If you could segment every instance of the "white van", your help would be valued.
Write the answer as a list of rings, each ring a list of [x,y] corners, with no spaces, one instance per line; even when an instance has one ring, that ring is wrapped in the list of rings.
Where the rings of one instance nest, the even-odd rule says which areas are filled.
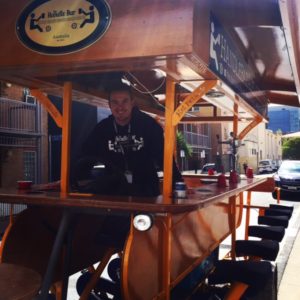
[[[259,174],[266,173],[271,173],[275,171],[276,167],[274,163],[271,159],[267,159],[259,161],[258,168],[258,172]]]

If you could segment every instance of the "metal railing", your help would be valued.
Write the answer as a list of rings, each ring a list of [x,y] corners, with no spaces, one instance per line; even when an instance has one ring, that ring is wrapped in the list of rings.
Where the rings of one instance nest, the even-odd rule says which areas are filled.
[[[13,204],[4,203],[0,203],[0,218],[7,217],[10,215],[11,209],[12,207],[12,211],[13,215],[20,213],[22,211],[27,208],[27,206],[23,204]]]
[[[186,141],[189,145],[198,147],[207,148],[207,149],[211,148],[210,138],[209,136],[196,133],[192,132],[184,132],[184,136],[186,140]]]
[[[38,105],[14,100],[4,98],[0,98],[0,131],[15,133],[37,133],[39,129],[38,128],[38,122],[37,124],[38,116]]]
[[[8,146],[14,148],[32,148],[37,147],[37,145],[36,138],[18,137],[13,136],[1,135],[1,130],[0,132],[0,146]]]

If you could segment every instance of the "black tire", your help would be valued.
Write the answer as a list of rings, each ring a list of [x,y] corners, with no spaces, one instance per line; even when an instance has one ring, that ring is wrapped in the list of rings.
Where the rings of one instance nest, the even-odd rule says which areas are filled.
[[[100,278],[97,283],[96,288],[95,286],[94,292],[98,298],[96,299],[107,300],[112,299],[117,300],[121,300],[121,290],[120,285],[119,283],[115,283],[109,280],[104,278]]]
[[[78,279],[76,283],[76,289],[79,296],[81,295],[84,290],[84,289],[91,278],[92,274],[88,272],[84,272]],[[89,300],[96,300],[95,296],[91,294],[88,299]]]
[[[112,260],[111,260],[107,268],[107,271],[110,278],[115,282],[120,282],[120,276],[121,264],[121,260],[120,258],[116,258]]]
[[[277,300],[277,287],[278,279],[277,266],[273,266],[273,270],[263,288],[257,289],[256,287],[252,287],[250,286],[242,297],[241,300]]]
[[[88,300],[108,300],[110,299],[107,293],[113,295],[117,294],[117,290],[115,284],[114,284],[110,281],[104,279],[100,277],[96,287],[95,288],[91,293],[88,298]],[[76,287],[78,295],[80,296],[84,290],[84,289],[91,278],[92,274],[88,272],[84,272],[78,279],[76,283]]]
[[[273,199],[277,199],[277,191],[273,191],[272,194]]]

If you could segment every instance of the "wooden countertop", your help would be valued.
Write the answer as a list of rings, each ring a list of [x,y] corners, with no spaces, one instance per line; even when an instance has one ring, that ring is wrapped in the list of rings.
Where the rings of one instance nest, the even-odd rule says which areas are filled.
[[[141,197],[121,197],[86,194],[70,194],[65,197],[56,192],[40,192],[16,190],[5,191],[0,189],[0,202],[16,204],[24,204],[44,206],[69,207],[87,209],[98,209],[108,213],[115,211],[133,213],[141,212],[150,213],[171,213],[175,214],[193,211],[238,194],[243,191],[252,189],[256,186],[261,184],[267,180],[267,178],[256,178],[252,179],[243,179],[240,183],[233,185],[229,185],[224,188],[220,188],[215,184],[202,185],[197,188],[193,188],[192,193],[185,199],[172,199],[172,203],[168,204],[163,203],[163,197],[161,196],[151,198]]]

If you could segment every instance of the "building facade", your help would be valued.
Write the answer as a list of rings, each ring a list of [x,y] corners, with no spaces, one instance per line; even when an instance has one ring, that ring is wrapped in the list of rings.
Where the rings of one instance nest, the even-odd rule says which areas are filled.
[[[281,131],[283,135],[284,134],[290,133],[292,132],[296,132],[300,130],[300,126],[299,109],[294,107],[282,106],[271,106],[268,108],[268,112],[269,120],[268,129],[272,130],[274,132]]]
[[[185,140],[191,149],[191,158],[186,157],[180,149],[178,149],[179,153],[179,161],[178,162],[182,170],[196,170],[201,169],[204,164],[212,161],[211,126],[208,124],[180,124],[177,129],[182,132]]]
[[[48,152],[47,143],[47,114],[29,93],[28,89],[2,82],[1,84],[0,95],[0,187],[7,188],[16,187],[17,180],[30,180],[36,183],[47,182],[48,173],[47,158]]]
[[[270,130],[266,128],[266,123],[262,123],[250,131],[240,143],[241,147],[240,145],[238,152],[238,167],[241,173],[243,170],[243,164],[246,163],[250,167],[257,173],[258,164],[260,160],[270,159],[278,163],[278,162],[282,160],[282,136],[280,132],[274,133]]]
[[[244,172],[243,168],[243,164],[246,163],[249,167],[253,168],[254,172],[257,172],[259,160],[271,159],[277,162],[282,161],[282,144],[281,140],[282,136],[280,132],[274,133],[270,130],[266,128],[266,123],[261,123],[254,128],[245,136],[243,140],[238,141],[237,154],[236,158],[237,162],[237,169],[240,173]],[[228,171],[228,153],[230,150],[227,144],[219,145],[219,150],[221,154],[222,159],[222,163],[224,167],[225,171]],[[232,123],[225,123],[227,124],[222,124],[221,135],[222,140],[227,140],[232,129]],[[241,132],[248,124],[240,122],[238,131]]]

